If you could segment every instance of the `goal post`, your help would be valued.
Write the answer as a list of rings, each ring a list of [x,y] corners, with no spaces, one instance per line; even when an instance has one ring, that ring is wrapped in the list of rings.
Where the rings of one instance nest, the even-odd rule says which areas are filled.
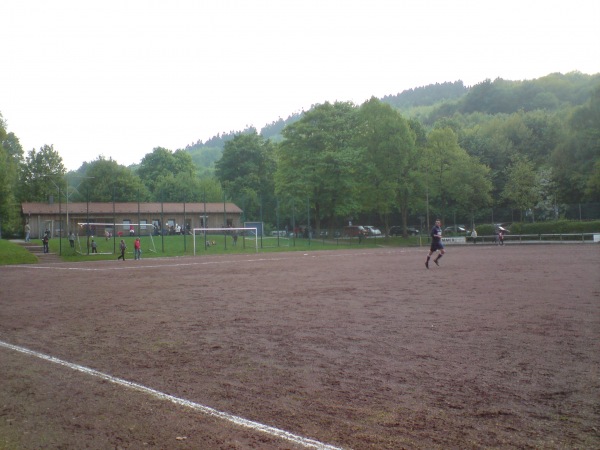
[[[257,228],[242,227],[236,228],[228,227],[226,228],[194,228],[192,229],[194,245],[193,246],[193,254],[196,255],[196,236],[201,236],[203,240],[201,241],[204,246],[211,245],[212,241],[210,237],[212,235],[230,236],[233,241],[233,246],[237,245],[238,236],[244,243],[247,238],[254,239],[254,242],[255,251],[258,252],[258,232]]]

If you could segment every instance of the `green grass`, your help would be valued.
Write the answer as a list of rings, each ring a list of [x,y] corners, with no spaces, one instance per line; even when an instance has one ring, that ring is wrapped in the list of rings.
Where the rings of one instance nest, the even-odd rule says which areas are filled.
[[[0,264],[3,265],[26,264],[30,264],[38,262],[37,257],[21,246],[7,240],[0,239]]]
[[[310,251],[386,247],[411,246],[419,245],[419,237],[404,238],[400,237],[390,237],[388,238],[368,238],[359,243],[357,238],[349,239],[304,239],[264,238],[258,241],[259,253],[269,252]],[[120,238],[106,240],[102,238],[96,239],[99,254],[88,253],[86,237],[80,237],[76,243],[75,250],[71,249],[69,242],[65,237],[62,241],[56,238],[49,241],[50,252],[61,256],[63,261],[68,262],[103,260],[116,260],[120,253],[118,249]],[[142,258],[193,256],[194,252],[194,245],[193,236],[155,236],[151,239],[147,236],[142,236]],[[196,237],[196,256],[224,254],[256,254],[254,239],[247,238],[245,242],[242,238],[238,238],[237,246],[233,246],[233,240],[229,235],[226,239],[222,236],[209,236],[209,241],[215,241],[215,246],[204,247],[202,238]],[[37,263],[37,258],[19,245],[4,240],[0,240],[3,246],[0,250],[0,264],[18,264]],[[134,237],[123,237],[127,245],[126,258],[133,259]],[[14,254],[9,259],[8,254]]]

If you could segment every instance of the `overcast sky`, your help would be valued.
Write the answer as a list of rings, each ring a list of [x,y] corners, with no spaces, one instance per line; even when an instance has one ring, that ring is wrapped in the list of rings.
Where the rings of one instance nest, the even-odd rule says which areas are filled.
[[[467,86],[498,77],[511,80],[533,79],[555,72],[600,73],[600,0],[508,0],[496,1],[474,0],[307,0],[297,1],[275,0],[106,0],[95,2],[76,0],[0,0],[1,36],[0,109],[9,130],[17,135],[25,151],[53,144],[69,171],[102,155],[125,165],[139,162],[158,145],[173,151],[223,132],[239,131],[251,125],[260,130],[264,125],[327,101],[352,101],[359,104],[372,96],[381,97],[424,85],[462,80]]]

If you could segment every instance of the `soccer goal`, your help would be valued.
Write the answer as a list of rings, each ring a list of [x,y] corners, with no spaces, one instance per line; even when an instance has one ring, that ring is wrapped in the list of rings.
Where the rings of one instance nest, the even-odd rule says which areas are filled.
[[[245,246],[246,239],[253,240],[256,252],[258,252],[258,235],[257,228],[249,228],[243,227],[241,228],[193,228],[194,246],[194,256],[196,255],[197,247],[197,237],[199,238],[201,247],[207,248],[217,244],[216,236],[221,237],[226,240],[229,235],[233,246],[241,245]],[[242,244],[237,243],[241,239]]]
[[[78,254],[114,254],[113,238],[139,237],[135,232],[136,226],[138,230],[147,230],[150,232],[141,234],[140,237],[150,237],[150,244],[146,250],[156,253],[155,244],[153,238],[154,225],[149,223],[137,224],[109,223],[77,222],[80,229],[77,235]],[[115,234],[115,229],[120,227],[127,227],[127,230],[120,231]],[[97,252],[92,252],[92,241],[95,241]],[[80,236],[84,238],[84,242],[89,236],[89,238],[82,248]],[[129,232],[134,229],[134,234]]]

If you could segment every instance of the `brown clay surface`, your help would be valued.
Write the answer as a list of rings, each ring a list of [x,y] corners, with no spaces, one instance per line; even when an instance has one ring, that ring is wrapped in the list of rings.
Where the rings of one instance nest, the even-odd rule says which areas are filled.
[[[358,449],[505,448],[600,448],[600,246],[592,244],[562,245],[450,246],[439,267],[424,269],[425,248],[356,250],[96,262],[90,263],[0,267],[0,417],[0,449],[298,449],[303,445],[199,411],[21,351],[28,349],[202,405],[306,438],[338,447]]]

